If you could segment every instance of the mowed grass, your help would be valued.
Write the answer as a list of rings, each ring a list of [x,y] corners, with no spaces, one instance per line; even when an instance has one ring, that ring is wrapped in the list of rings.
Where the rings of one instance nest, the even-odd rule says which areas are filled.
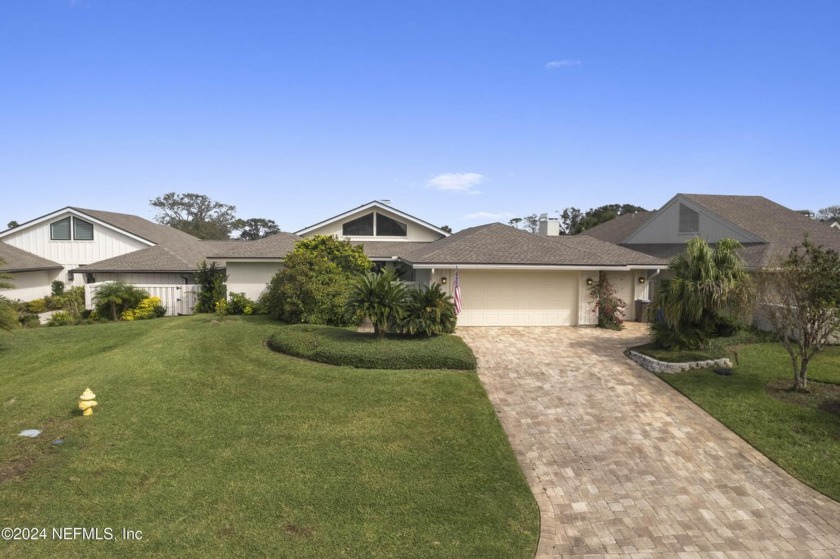
[[[779,344],[763,343],[743,346],[738,349],[738,363],[732,376],[718,376],[710,369],[659,376],[695,402],[791,474],[833,499],[840,501],[840,385],[840,347],[830,347],[818,355],[809,367],[809,377],[811,382],[811,394],[796,394],[787,390],[794,384],[789,356]]]
[[[539,534],[538,510],[499,423],[474,372],[427,370],[368,370],[321,365],[271,352],[263,344],[278,326],[260,317],[233,317],[221,321],[199,316],[138,322],[16,331],[0,338],[0,526],[52,528],[73,527],[142,530],[142,541],[0,541],[1,557],[113,557],[117,556],[246,557],[532,557]],[[79,394],[90,386],[100,403],[92,417],[82,417],[76,409]],[[18,437],[19,431],[30,428],[44,429],[37,439]]]

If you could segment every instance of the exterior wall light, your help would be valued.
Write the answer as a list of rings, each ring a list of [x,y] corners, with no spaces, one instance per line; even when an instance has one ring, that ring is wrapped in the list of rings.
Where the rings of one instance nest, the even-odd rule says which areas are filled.
[[[640,276],[638,279],[638,283],[640,284],[644,284],[646,282],[646,278],[644,276]]]
[[[594,284],[594,280],[591,278],[587,278],[586,280],[586,284],[587,286],[591,286]]]
[[[442,285],[446,285],[447,283],[447,277],[443,276],[441,279],[441,283]]]

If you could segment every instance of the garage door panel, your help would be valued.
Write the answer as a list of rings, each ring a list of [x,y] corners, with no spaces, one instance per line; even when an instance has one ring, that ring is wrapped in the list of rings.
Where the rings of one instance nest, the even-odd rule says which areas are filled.
[[[460,272],[463,311],[458,318],[459,326],[527,326],[574,325],[577,321],[578,274],[574,272],[530,271],[485,271],[469,270]]]

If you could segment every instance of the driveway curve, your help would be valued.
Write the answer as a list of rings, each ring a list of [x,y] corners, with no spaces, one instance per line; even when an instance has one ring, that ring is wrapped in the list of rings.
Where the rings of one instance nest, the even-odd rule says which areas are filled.
[[[581,328],[461,328],[457,333],[472,347],[478,359],[478,373],[514,449],[541,511],[541,533],[536,557],[750,557],[840,557],[840,504],[797,481],[677,391],[623,356],[623,350],[646,340],[646,327],[630,323],[623,332]]]

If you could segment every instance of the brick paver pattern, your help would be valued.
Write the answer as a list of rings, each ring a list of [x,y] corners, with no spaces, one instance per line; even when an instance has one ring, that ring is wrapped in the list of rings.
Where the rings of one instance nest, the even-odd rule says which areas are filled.
[[[678,392],[625,357],[622,350],[646,341],[646,327],[633,323],[621,332],[584,328],[462,328],[457,332],[473,349],[478,359],[478,374],[510,440],[541,512],[541,531],[536,557],[750,557],[840,557],[840,505],[796,480]]]

